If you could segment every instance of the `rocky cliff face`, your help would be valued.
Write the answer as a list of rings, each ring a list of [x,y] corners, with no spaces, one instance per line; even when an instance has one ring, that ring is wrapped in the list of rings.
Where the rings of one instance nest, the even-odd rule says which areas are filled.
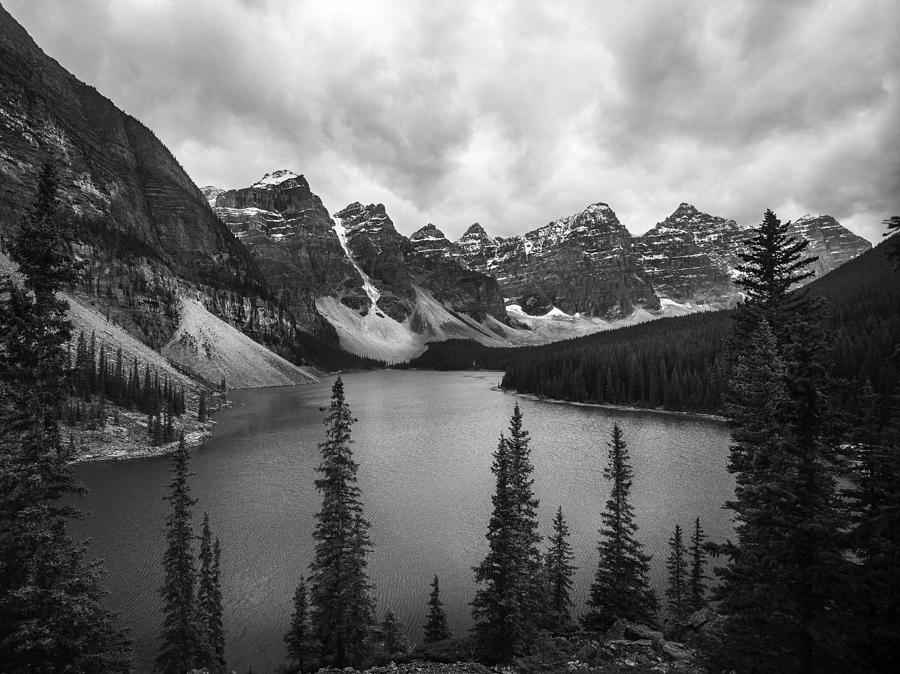
[[[742,263],[739,256],[752,232],[734,221],[700,212],[690,204],[682,203],[672,214],[637,240],[642,262],[660,295],[675,301],[724,307],[732,305],[740,296],[734,281],[737,266]],[[793,222],[789,229],[792,234],[811,242],[806,254],[820,258],[813,267],[817,278],[871,248],[869,242],[853,234],[830,216],[806,215]]]
[[[470,268],[496,276],[504,295],[532,314],[546,313],[554,306],[569,314],[577,313],[614,319],[629,315],[634,308],[658,309],[660,304],[649,277],[643,268],[632,237],[606,203],[596,203],[569,217],[563,218],[520,236],[503,239],[490,239],[480,226],[473,225],[456,244],[460,254]]]
[[[872,248],[868,241],[854,234],[838,223],[831,215],[804,215],[791,223],[791,231],[810,242],[807,252],[811,256],[819,256],[814,268],[817,278]]]
[[[434,297],[452,311],[464,313],[482,322],[488,314],[502,321],[506,321],[506,312],[498,282],[494,277],[469,268],[454,245],[431,223],[411,235],[410,239],[411,249],[407,256],[407,262],[416,284],[431,291]]]
[[[736,222],[702,213],[690,204],[682,203],[671,215],[636,240],[642,264],[651,278],[658,293],[663,297],[677,302],[723,307],[733,303],[740,297],[732,279],[732,271],[739,262],[737,254],[748,234]]]
[[[265,298],[269,294],[258,268],[246,250],[212,212],[206,200],[165,146],[144,126],[43,53],[16,21],[0,6],[0,243],[14,231],[32,197],[37,175],[45,163],[53,162],[59,175],[64,208],[74,215],[76,252],[86,265],[78,291],[102,301],[104,312],[148,344],[157,348],[170,337],[178,319],[177,293],[186,285],[201,291],[220,316],[250,332],[274,329],[280,319]]]
[[[15,227],[32,195],[37,173],[45,162],[54,161],[59,171],[66,204],[88,221],[100,217],[119,234],[135,237],[182,277],[202,282],[214,279],[221,282],[224,269],[231,280],[259,277],[250,257],[212,214],[203,196],[165,146],[144,125],[121,111],[93,88],[81,82],[44,54],[8,13],[0,9],[0,174],[4,177],[0,194],[0,228],[5,232]]]
[[[672,214],[640,237],[633,237],[606,204],[598,203],[568,218],[564,218],[517,237],[493,238],[476,222],[448,251],[470,268],[496,277],[508,302],[518,304],[530,315],[544,315],[555,307],[568,314],[578,313],[610,319],[623,318],[636,307],[653,311],[675,302],[687,310],[731,307],[741,296],[733,279],[751,229],[738,225],[736,221],[703,213],[690,204],[682,203]],[[803,216],[792,225],[792,232],[811,241],[810,255],[819,255],[815,273],[819,277],[871,247],[868,242],[852,234],[829,216]]]
[[[341,289],[361,295],[361,283],[345,255],[334,229],[334,223],[319,197],[313,193],[305,177],[286,170],[280,170],[268,174],[249,187],[230,190],[209,187],[204,190],[214,204],[215,212],[237,238],[253,255],[266,281],[280,303],[291,311],[304,327],[324,335],[329,329],[313,305],[317,296]]]
[[[348,254],[379,291],[378,307],[393,319],[403,322],[411,313],[415,300],[415,292],[412,286],[412,276],[406,262],[406,257],[411,251],[411,245],[408,239],[396,231],[393,223],[382,204],[371,204],[364,206],[357,201],[334,214],[343,229]]]

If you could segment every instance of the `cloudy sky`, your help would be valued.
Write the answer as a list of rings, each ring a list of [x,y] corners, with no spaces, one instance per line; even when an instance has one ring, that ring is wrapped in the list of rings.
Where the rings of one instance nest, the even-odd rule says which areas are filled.
[[[476,220],[497,236],[520,233],[599,201],[608,202],[633,233],[645,231],[685,200],[708,212],[754,225],[768,206],[788,220],[808,212],[829,213],[870,240],[880,239],[882,218],[900,213],[900,3],[895,0],[656,0],[506,0],[373,0],[304,2],[292,0],[1,0],[48,54],[152,128],[200,185],[247,186],[272,169],[289,168],[304,174],[332,213],[352,201],[384,203],[400,231],[408,234],[430,221],[454,238]]]

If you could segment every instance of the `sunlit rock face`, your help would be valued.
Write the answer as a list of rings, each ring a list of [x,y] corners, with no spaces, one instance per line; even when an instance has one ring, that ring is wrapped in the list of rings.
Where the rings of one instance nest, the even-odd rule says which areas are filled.
[[[733,281],[734,269],[739,262],[738,253],[749,233],[734,221],[702,213],[690,204],[682,203],[671,215],[636,240],[642,263],[653,282],[655,289],[661,296],[678,302],[723,307],[733,304],[739,296]]]
[[[819,257],[814,266],[817,277],[825,274],[873,247],[868,241],[854,234],[840,224],[831,215],[804,215],[791,223],[791,231],[810,242],[807,255]]]

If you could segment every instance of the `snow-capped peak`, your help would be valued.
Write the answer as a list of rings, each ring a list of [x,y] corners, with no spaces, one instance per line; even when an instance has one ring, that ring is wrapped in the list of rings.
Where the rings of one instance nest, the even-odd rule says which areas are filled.
[[[263,178],[256,182],[252,187],[261,188],[269,187],[279,185],[287,180],[299,178],[299,175],[289,170],[283,169],[268,173],[266,173]]]

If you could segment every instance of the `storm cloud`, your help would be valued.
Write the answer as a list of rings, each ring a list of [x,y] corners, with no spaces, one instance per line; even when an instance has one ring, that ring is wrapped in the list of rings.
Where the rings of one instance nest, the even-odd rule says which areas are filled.
[[[526,2],[434,1],[281,2],[277,0],[3,0],[6,7],[47,53],[153,129],[201,186],[245,187],[272,169],[289,168],[304,174],[332,213],[353,201],[384,203],[400,231],[408,233],[431,221],[453,238],[476,220],[494,235],[517,234],[600,200],[609,203],[632,232],[644,232],[686,200],[705,211],[753,225],[769,207],[788,220],[806,213],[828,213],[870,240],[880,240],[883,218],[900,213],[900,41],[895,39],[900,7],[896,0],[758,1],[703,0]]]

